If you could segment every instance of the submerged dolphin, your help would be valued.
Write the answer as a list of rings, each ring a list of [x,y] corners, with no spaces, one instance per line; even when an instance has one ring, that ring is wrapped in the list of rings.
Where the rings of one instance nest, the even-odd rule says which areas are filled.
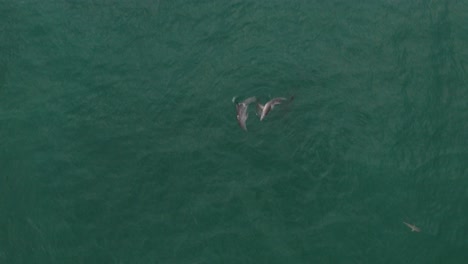
[[[288,99],[281,97],[277,97],[279,98],[274,98],[263,105],[259,103],[257,103],[257,114],[260,118],[260,121],[262,121],[266,116],[274,107],[274,106],[282,103],[282,102],[287,100]]]
[[[247,131],[246,125],[246,121],[248,118],[248,111],[247,113],[248,105],[251,103],[256,102],[256,97],[250,97],[239,103],[236,103],[237,120],[239,124],[239,125],[243,130]],[[233,101],[234,103],[236,98],[234,96]]]
[[[414,232],[419,232],[421,231],[420,228],[414,225],[404,222],[403,222],[404,224],[410,228],[411,228],[411,231]]]

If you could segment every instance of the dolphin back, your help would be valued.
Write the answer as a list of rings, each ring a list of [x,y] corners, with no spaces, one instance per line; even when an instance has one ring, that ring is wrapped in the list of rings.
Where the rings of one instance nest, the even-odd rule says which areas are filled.
[[[283,97],[278,97],[280,98],[275,98],[271,100],[270,101],[272,106],[279,104],[283,103],[282,102],[287,100],[287,99]]]

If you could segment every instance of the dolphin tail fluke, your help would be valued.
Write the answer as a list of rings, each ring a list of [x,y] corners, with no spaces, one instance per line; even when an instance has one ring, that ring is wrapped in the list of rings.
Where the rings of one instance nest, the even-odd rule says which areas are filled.
[[[246,105],[247,105],[249,104],[257,101],[256,97],[250,97],[246,99],[242,102],[242,103]]]
[[[259,116],[260,117],[263,111],[264,107],[262,104],[258,103],[257,102],[257,106],[256,111],[257,109],[256,113],[258,117]]]

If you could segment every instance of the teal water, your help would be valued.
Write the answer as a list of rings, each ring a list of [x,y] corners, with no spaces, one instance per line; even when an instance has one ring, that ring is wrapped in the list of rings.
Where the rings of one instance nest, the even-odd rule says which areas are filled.
[[[467,3],[463,1],[383,1],[136,1],[23,1],[0,2],[0,263],[465,263],[468,257],[468,93],[467,80],[468,44]],[[261,123],[251,107],[247,133],[238,127],[232,97],[257,96],[261,103],[278,96],[295,96],[293,103],[277,106]],[[421,232],[412,232],[402,222],[417,224]]]

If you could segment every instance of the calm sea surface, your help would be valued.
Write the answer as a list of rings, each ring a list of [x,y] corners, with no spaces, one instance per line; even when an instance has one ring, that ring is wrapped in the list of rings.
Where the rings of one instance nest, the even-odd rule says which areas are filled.
[[[31,263],[129,263],[256,263],[465,263],[468,259],[468,2],[453,0],[288,1],[284,0],[201,1],[33,0],[2,0],[0,6],[0,264]],[[249,106],[248,133],[238,126],[232,97],[242,100],[255,95],[262,104],[274,97],[295,97],[292,102],[276,106],[261,123],[255,113],[255,105]],[[412,232],[402,221],[417,225],[422,232]]]

